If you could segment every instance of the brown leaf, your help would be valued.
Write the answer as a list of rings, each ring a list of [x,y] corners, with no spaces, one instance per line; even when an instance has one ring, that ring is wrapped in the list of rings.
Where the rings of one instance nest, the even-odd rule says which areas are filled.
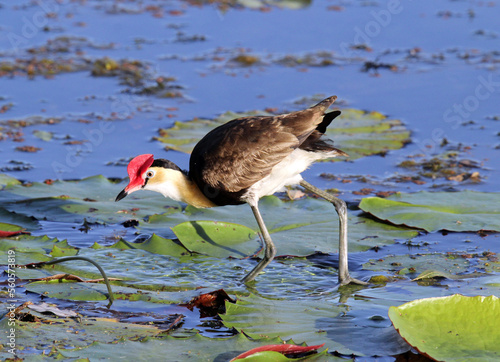
[[[396,193],[396,191],[380,191],[376,193],[376,196],[384,198],[389,197],[391,195]]]
[[[361,190],[357,191],[353,191],[352,193],[356,195],[368,195],[374,191],[374,189],[370,188],[362,188]]]
[[[55,274],[57,275],[52,275],[47,277],[32,279],[34,281],[41,281],[60,280],[64,280],[62,279],[69,280],[74,280],[79,282],[83,282],[85,281],[81,278],[77,276],[69,274]]]
[[[37,152],[41,150],[42,149],[37,147],[31,146],[20,146],[15,148],[17,149],[15,150],[22,152],[27,152],[32,153]]]
[[[193,310],[195,307],[199,309],[201,317],[208,317],[217,315],[219,313],[225,313],[225,301],[227,300],[231,302],[231,303],[235,303],[235,300],[230,297],[223,289],[220,289],[215,291],[203,294],[194,298],[189,302],[185,304],[180,305],[186,307],[190,310]]]

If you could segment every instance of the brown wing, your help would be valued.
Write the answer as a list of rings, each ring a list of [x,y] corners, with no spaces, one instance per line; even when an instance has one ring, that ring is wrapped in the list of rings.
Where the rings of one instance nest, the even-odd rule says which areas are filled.
[[[237,192],[249,187],[269,174],[273,167],[293,151],[299,144],[297,137],[284,129],[280,123],[274,117],[253,117],[242,119],[234,120],[220,128],[215,132],[206,136],[211,147],[207,148],[203,147],[208,142],[200,142],[197,146],[204,150],[204,163],[202,173],[203,181],[210,186],[232,192]]]
[[[214,200],[217,204],[234,203],[227,199],[228,193],[234,193],[235,199],[239,200],[239,196],[250,186],[270,174],[272,168],[290,154],[296,148],[300,146],[322,121],[324,112],[334,101],[336,97],[331,97],[308,109],[274,117],[267,116],[247,117],[233,120],[209,132],[194,148],[190,161],[190,177],[195,181],[206,196]]]

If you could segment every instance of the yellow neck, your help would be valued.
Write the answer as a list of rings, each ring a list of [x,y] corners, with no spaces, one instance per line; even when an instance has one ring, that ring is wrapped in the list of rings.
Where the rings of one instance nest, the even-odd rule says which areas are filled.
[[[182,201],[191,205],[198,208],[205,208],[217,206],[213,202],[208,199],[200,190],[198,186],[192,181],[188,179],[184,174],[184,183],[185,187],[180,190]]]
[[[192,181],[183,173],[176,170],[157,167],[150,168],[155,171],[155,176],[151,178],[144,188],[148,190],[155,191],[160,193],[167,197],[175,200],[184,202],[198,208],[204,208],[217,206],[211,201],[205,197],[196,184]]]

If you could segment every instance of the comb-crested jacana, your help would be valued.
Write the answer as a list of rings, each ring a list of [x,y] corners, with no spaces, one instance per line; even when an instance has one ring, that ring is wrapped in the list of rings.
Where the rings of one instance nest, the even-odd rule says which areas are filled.
[[[303,180],[300,174],[316,160],[340,156],[347,156],[347,154],[333,146],[333,142],[324,136],[328,126],[342,112],[338,111],[324,113],[336,100],[337,96],[332,96],[307,109],[275,116],[254,116],[235,119],[214,129],[207,134],[196,144],[190,157],[190,169],[187,173],[170,161],[163,159],[156,159],[150,154],[139,155],[130,161],[127,170],[130,179],[129,183],[116,197],[117,202],[129,194],[142,189],[159,192],[166,197],[201,208],[249,203],[262,234],[265,250],[262,260],[241,280],[246,283],[251,281],[272,261],[276,254],[276,249],[274,245],[258,208],[258,202],[261,197],[273,194],[290,185],[299,185],[331,202],[339,215],[339,271],[338,278],[340,284],[357,283],[366,284],[350,277],[348,269],[347,232],[347,208],[345,202]]]

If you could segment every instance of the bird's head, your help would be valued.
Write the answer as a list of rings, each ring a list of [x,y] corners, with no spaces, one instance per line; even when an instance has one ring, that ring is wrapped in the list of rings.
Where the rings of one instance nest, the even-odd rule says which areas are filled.
[[[168,197],[176,199],[176,191],[177,181],[183,172],[174,164],[170,161],[162,159],[154,159],[153,154],[143,154],[132,159],[127,166],[127,172],[129,176],[129,183],[117,196],[115,201],[119,201],[131,193],[140,190],[149,190],[158,192]]]

